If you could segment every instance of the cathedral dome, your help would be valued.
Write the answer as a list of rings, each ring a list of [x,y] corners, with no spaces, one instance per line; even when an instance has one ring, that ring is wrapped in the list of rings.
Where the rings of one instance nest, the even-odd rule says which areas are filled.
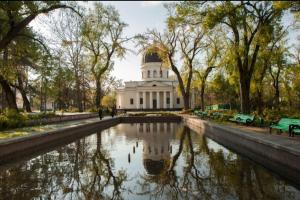
[[[166,170],[168,166],[168,162],[162,159],[163,160],[156,160],[148,159],[144,159],[143,163],[144,165],[145,170],[146,170],[149,175],[157,175],[161,173],[165,170]]]
[[[156,52],[148,52],[146,53],[145,53],[143,57],[143,61],[142,61],[143,63],[156,62],[162,62],[161,58],[159,56]]]

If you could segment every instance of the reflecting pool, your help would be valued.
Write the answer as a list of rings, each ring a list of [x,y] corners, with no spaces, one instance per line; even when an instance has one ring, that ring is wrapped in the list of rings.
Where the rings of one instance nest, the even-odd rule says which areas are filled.
[[[251,199],[300,199],[300,191],[296,188],[264,168],[229,150],[203,135],[195,133],[180,123],[140,123],[136,124],[121,124],[103,131],[95,133],[49,152],[24,161],[0,167],[0,199],[128,199]]]

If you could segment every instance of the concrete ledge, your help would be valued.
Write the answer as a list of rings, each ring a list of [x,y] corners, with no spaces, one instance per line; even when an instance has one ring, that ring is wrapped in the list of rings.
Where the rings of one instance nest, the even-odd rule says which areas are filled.
[[[61,122],[77,120],[82,119],[86,119],[96,117],[98,117],[98,114],[96,113],[90,113],[92,114],[88,114],[72,115],[59,116],[55,117],[47,118],[35,120],[29,120],[25,122],[25,125],[28,126],[40,125],[51,124]]]
[[[12,160],[16,160],[25,155],[31,154],[42,149],[44,149],[56,143],[60,142],[69,138],[75,139],[110,127],[116,125],[120,122],[120,117],[115,118],[107,119],[97,122],[87,123],[89,124],[78,125],[73,127],[63,128],[58,130],[52,131],[48,131],[44,133],[31,135],[18,138],[14,138],[2,141],[0,141],[0,163],[8,162]]]
[[[182,118],[179,116],[130,116],[126,117],[121,117],[121,123],[144,123],[161,122],[181,122]]]
[[[207,121],[202,120],[196,117],[187,116],[183,116],[184,123],[197,133],[203,134],[208,137],[225,146],[263,166],[294,183],[298,188],[300,185],[300,142],[272,135],[265,135],[233,128],[231,127],[218,125]]]
[[[140,123],[163,122],[180,122],[181,120],[193,130],[198,133],[203,134],[221,144],[273,171],[294,183],[299,187],[300,185],[300,142],[293,140],[272,135],[265,135],[241,130],[226,126],[222,126],[190,116],[183,115],[181,116],[163,116],[165,117],[154,116],[138,117],[140,116],[124,117],[117,117],[81,125],[77,125],[73,127],[65,128],[54,131],[49,131],[44,133],[0,141],[0,161],[1,165],[24,159],[26,156],[29,157],[50,151],[49,148],[54,148],[58,146],[72,142],[79,138],[105,129],[120,123]]]
[[[43,133],[30,135],[22,137],[9,139],[0,141],[0,164],[11,162],[15,160],[18,160],[24,156],[29,155],[35,154],[51,147],[59,146],[59,144],[64,144],[68,141],[71,142],[78,138],[97,132],[116,125],[120,123],[131,123],[170,122],[181,122],[181,116],[167,116],[163,117],[155,116],[147,116],[145,117],[118,117],[100,120],[96,122],[88,123],[89,124],[76,125],[73,127],[62,128],[58,130],[51,131],[47,131]]]

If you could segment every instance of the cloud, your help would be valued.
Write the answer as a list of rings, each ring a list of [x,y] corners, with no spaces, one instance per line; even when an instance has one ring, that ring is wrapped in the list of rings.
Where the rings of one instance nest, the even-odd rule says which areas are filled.
[[[141,4],[144,8],[145,7],[155,6],[159,5],[163,3],[162,1],[142,1]]]

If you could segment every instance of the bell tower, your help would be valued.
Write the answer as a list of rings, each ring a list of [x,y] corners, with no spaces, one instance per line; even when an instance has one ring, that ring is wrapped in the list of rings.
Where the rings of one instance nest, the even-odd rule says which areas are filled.
[[[166,80],[169,78],[169,74],[168,69],[162,67],[162,61],[158,54],[155,52],[145,52],[143,56],[141,67],[142,76],[142,80],[146,81],[159,80]]]

